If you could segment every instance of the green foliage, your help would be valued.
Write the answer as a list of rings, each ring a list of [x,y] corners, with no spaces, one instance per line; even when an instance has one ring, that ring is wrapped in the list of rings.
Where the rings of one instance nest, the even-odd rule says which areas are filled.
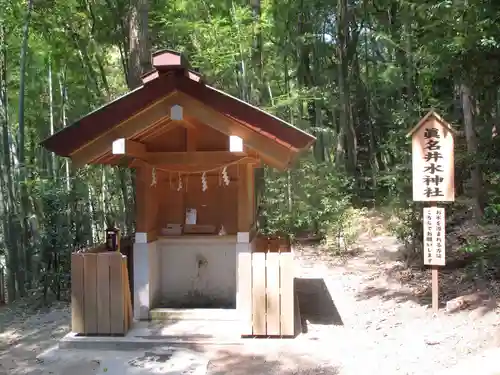
[[[262,203],[262,213],[267,224],[263,231],[269,233],[283,232],[294,234],[308,232],[324,235],[329,228],[339,225],[342,221],[344,213],[350,204],[350,193],[352,185],[352,181],[331,169],[328,164],[317,164],[304,158],[291,172],[279,173],[268,170],[266,176],[266,190]]]
[[[484,241],[478,238],[474,237],[469,237],[464,245],[461,246],[459,250],[466,253],[479,253],[483,252],[488,249],[488,244]]]
[[[336,246],[348,246],[357,232],[352,228],[357,215],[350,206],[383,205],[395,234],[414,252],[421,250],[421,205],[411,203],[411,148],[406,133],[430,107],[435,109],[462,131],[462,104],[456,89],[464,82],[472,89],[477,152],[467,152],[466,140],[459,134],[456,141],[456,184],[463,196],[475,195],[468,183],[471,165],[476,162],[484,174],[486,195],[484,221],[500,226],[500,137],[492,137],[499,113],[500,5],[493,1],[403,1],[349,2],[345,11],[347,25],[339,16],[341,3],[323,0],[299,1],[156,0],[150,3],[148,40],[154,49],[173,48],[184,52],[195,69],[199,69],[208,83],[272,113],[317,136],[313,152],[302,159],[291,171],[282,173],[266,168],[264,194],[260,203],[265,232],[315,233],[343,239]],[[35,0],[30,32],[25,93],[25,143],[20,145],[18,111],[20,77],[19,60],[26,1],[0,0],[0,51],[6,51],[6,60],[0,55],[0,89],[7,100],[0,100],[1,149],[0,154],[0,182],[3,219],[1,234],[9,259],[19,258],[13,272],[29,268],[30,257],[41,256],[40,270],[48,276],[41,282],[47,289],[58,284],[61,273],[68,274],[68,253],[73,249],[101,242],[107,217],[114,217],[119,227],[133,228],[133,188],[130,173],[106,167],[89,167],[73,172],[61,158],[54,159],[37,144],[50,133],[50,109],[56,130],[125,92],[129,49],[128,23],[129,1]],[[29,198],[27,215],[39,224],[25,247],[20,187],[27,187]],[[26,149],[26,168],[31,180],[25,185],[19,178],[20,165],[15,156],[19,148]],[[344,25],[346,49],[342,52],[338,34]],[[52,109],[48,81],[49,61],[52,72]],[[471,242],[466,249],[479,253],[483,247]],[[450,215],[461,208],[458,203],[449,206]],[[347,160],[351,152],[355,156],[352,167]],[[354,140],[347,141],[351,129]],[[259,3],[258,11],[250,6]],[[53,260],[60,257],[57,267]]]
[[[41,277],[39,281],[45,299],[49,288],[60,300],[61,296],[61,289],[67,288],[69,281],[67,271],[69,269],[71,260],[70,255],[73,249],[74,242],[72,226],[68,220],[71,198],[60,182],[52,180],[43,180],[34,186],[33,193],[39,200],[41,207],[39,227],[38,244],[40,251],[40,257],[39,270]]]

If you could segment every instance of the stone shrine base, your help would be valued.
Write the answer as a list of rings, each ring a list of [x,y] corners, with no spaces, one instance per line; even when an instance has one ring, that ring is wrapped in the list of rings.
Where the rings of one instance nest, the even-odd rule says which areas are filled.
[[[59,348],[64,349],[118,350],[125,350],[148,349],[161,346],[198,344],[239,345],[243,343],[240,334],[241,330],[236,309],[164,309],[160,308],[151,310],[152,321],[135,321],[128,333],[124,336],[105,337],[101,336],[81,336],[71,332],[59,341]]]

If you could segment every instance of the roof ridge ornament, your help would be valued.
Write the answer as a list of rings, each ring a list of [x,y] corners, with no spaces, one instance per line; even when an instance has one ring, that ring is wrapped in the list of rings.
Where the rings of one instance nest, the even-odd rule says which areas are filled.
[[[149,71],[142,74],[141,78],[144,84],[158,77],[162,74],[174,71],[184,71],[184,75],[185,75],[192,80],[199,83],[203,83],[202,75],[191,68],[190,64],[186,57],[180,52],[168,49],[162,49],[153,53],[151,59],[151,64],[153,68]]]
[[[154,68],[159,71],[173,70],[178,69],[189,69],[190,65],[188,61],[182,53],[175,51],[167,49],[163,49],[155,52],[152,55],[152,64]]]

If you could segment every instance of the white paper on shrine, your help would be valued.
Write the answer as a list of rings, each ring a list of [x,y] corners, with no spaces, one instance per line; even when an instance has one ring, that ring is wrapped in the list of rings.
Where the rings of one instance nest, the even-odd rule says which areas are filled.
[[[197,219],[197,210],[194,208],[187,208],[186,211],[186,217],[185,224],[190,225],[196,225]]]
[[[438,207],[426,207],[423,212],[423,240],[424,262],[425,265],[430,265],[445,266],[445,209]]]

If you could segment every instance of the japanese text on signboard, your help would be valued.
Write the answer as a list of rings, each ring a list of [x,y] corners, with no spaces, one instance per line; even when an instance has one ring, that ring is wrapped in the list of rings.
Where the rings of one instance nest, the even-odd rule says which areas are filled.
[[[424,232],[424,264],[429,265],[445,265],[445,225],[444,208],[434,207],[426,207],[424,210],[423,226]]]
[[[427,198],[434,197],[442,197],[444,196],[442,188],[442,184],[444,180],[443,175],[444,169],[441,162],[443,158],[440,142],[440,133],[438,128],[434,127],[426,127],[424,134],[425,143],[424,150],[424,158],[425,162],[424,169],[424,194]]]
[[[412,139],[412,171],[413,201],[442,202],[449,202],[454,200],[454,142],[452,129],[448,124],[436,117],[437,115],[430,113],[410,132]]]
[[[435,220],[436,232],[435,253],[435,257],[440,261],[443,256],[443,252],[444,246],[443,241],[444,227],[443,229],[444,219],[444,209],[439,209],[438,207],[435,211]]]
[[[426,263],[432,263],[433,253],[433,234],[432,230],[433,224],[433,217],[432,212],[429,208],[424,211],[424,222],[425,220],[424,229],[424,252],[426,256]]]

